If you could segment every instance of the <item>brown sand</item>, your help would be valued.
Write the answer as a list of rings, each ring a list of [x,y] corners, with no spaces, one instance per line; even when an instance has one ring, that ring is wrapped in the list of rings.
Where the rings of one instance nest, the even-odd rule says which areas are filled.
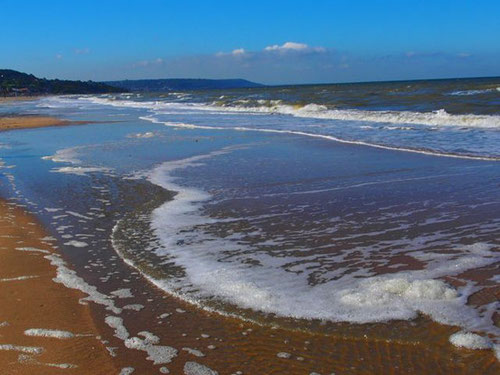
[[[293,322],[286,327],[275,329],[199,310],[174,298],[163,298],[160,291],[145,289],[147,302],[135,299],[134,303],[143,303],[147,306],[139,314],[131,311],[120,314],[132,336],[145,329],[160,337],[161,344],[172,346],[179,350],[178,356],[170,363],[165,365],[172,374],[182,374],[184,365],[188,361],[195,361],[217,371],[220,375],[233,374],[240,370],[243,374],[270,374],[305,375],[315,372],[324,375],[336,373],[344,375],[431,374],[435,375],[498,374],[500,366],[490,350],[470,350],[455,348],[448,341],[449,336],[458,328],[442,326],[422,317],[411,324],[405,321],[395,321],[388,324],[372,325],[360,325],[338,324],[334,331],[321,331],[321,326],[309,332],[293,329]],[[135,350],[124,349],[122,341],[112,336],[114,332],[102,322],[108,313],[96,314],[96,323],[109,341],[111,346],[117,348],[115,360],[123,366],[133,366],[138,374],[156,374],[162,365],[155,365],[145,359],[146,353]],[[202,352],[204,356],[198,357],[181,348],[192,348]],[[170,313],[164,320],[157,317],[163,313]]]
[[[134,287],[142,290],[144,300],[135,300],[147,306],[142,312],[124,311],[121,316],[133,335],[144,329],[150,330],[160,337],[162,344],[172,346],[179,350],[178,356],[167,366],[172,374],[182,374],[186,361],[195,361],[211,367],[222,375],[241,371],[245,374],[308,374],[312,372],[346,374],[495,374],[499,372],[499,363],[490,351],[477,351],[454,348],[448,341],[449,335],[459,329],[440,325],[423,318],[413,322],[391,322],[386,325],[356,325],[340,324],[332,330],[320,326],[310,332],[295,331],[292,323],[282,325],[287,328],[273,329],[199,310],[163,293],[149,284],[145,283]],[[78,299],[85,296],[52,281],[55,271],[41,253],[17,251],[15,247],[33,247],[54,252],[53,248],[40,240],[47,235],[34,217],[15,207],[0,200],[0,280],[33,275],[39,277],[25,280],[0,281],[0,345],[6,344],[45,348],[40,355],[28,355],[15,351],[0,350],[0,374],[49,374],[60,373],[83,374],[117,374],[120,368],[131,366],[135,368],[134,375],[157,373],[162,365],[153,365],[145,352],[124,348],[123,341],[113,336],[115,332],[103,322],[109,313],[94,305],[85,306],[78,303]],[[44,116],[21,116],[17,117],[0,117],[0,130],[7,130],[79,124],[84,122],[72,122]],[[61,340],[53,338],[29,337],[22,332],[31,328],[55,329],[90,335]],[[96,337],[100,335],[116,350],[116,356],[112,360],[104,346]],[[73,364],[79,367],[68,369],[48,368],[47,364]],[[181,348],[194,348],[203,352],[204,356],[200,358]],[[167,319],[158,319],[159,313],[171,313]],[[290,358],[279,358],[277,353],[289,353]]]
[[[295,330],[293,322],[282,326],[287,328],[273,329],[199,310],[163,293],[149,284],[134,285],[142,290],[145,299],[134,301],[148,306],[140,313],[124,311],[121,315],[132,335],[146,328],[160,337],[161,343],[175,347],[179,352],[173,362],[166,365],[172,374],[182,374],[185,362],[194,361],[211,367],[222,375],[241,371],[245,374],[308,374],[315,371],[324,374],[497,374],[500,366],[491,351],[466,350],[453,347],[448,341],[449,335],[459,329],[440,325],[424,318],[411,323],[398,321],[377,325],[358,325],[340,324],[330,329],[320,326],[308,332]],[[103,322],[109,313],[94,305],[87,306],[77,303],[84,295],[52,281],[55,271],[41,253],[14,250],[19,247],[32,247],[54,252],[53,248],[41,240],[46,234],[35,218],[19,208],[0,200],[0,349],[4,344],[44,348],[43,353],[36,355],[27,355],[18,351],[0,350],[0,374],[49,374],[60,373],[83,374],[118,374],[120,368],[131,366],[135,369],[134,375],[157,373],[162,365],[154,365],[144,352],[124,348],[122,341],[113,336],[115,332]],[[19,116],[15,117],[0,117],[0,130],[7,130],[80,124],[85,122],[72,122],[44,116]],[[31,328],[57,329],[88,335],[64,339],[25,336],[24,331]],[[111,358],[98,336],[109,342],[108,346],[116,348],[116,357]],[[47,364],[72,364],[79,367],[67,369],[47,366]],[[200,358],[181,348],[192,348],[200,350],[204,356]],[[20,276],[38,276],[30,279],[5,281]],[[165,312],[172,314],[167,319],[158,319],[158,315]],[[487,293],[488,301],[499,292],[497,288],[493,293]],[[289,353],[290,358],[279,358],[277,353]],[[479,299],[484,296],[478,294],[473,297]]]
[[[147,307],[140,312],[124,311],[121,315],[132,336],[145,329],[159,336],[162,344],[175,347],[179,352],[172,362],[166,365],[172,374],[182,374],[186,362],[195,361],[218,371],[220,375],[241,371],[245,374],[309,374],[314,371],[323,374],[498,374],[499,366],[491,351],[477,351],[454,348],[447,339],[457,328],[442,326],[423,318],[413,323],[395,321],[385,325],[358,325],[340,324],[332,330],[320,325],[308,332],[297,331],[292,321],[277,329],[201,311],[163,293],[146,282],[132,285],[135,296],[134,303],[141,303]],[[0,350],[0,374],[118,374],[120,368],[135,367],[134,375],[159,373],[160,365],[154,365],[143,351],[124,348],[122,340],[113,336],[115,332],[104,323],[104,317],[112,314],[95,305],[84,306],[78,303],[78,299],[86,296],[54,282],[55,271],[41,253],[34,251],[20,251],[15,248],[29,247],[55,252],[43,239],[46,234],[35,218],[19,208],[0,200],[0,345],[8,344],[22,346],[41,347],[45,350],[39,355],[28,355],[15,351]],[[24,331],[31,328],[55,329],[90,335],[64,339],[25,336]],[[117,356],[112,359],[99,339],[99,335],[109,342],[106,346],[115,347]],[[47,364],[73,364],[79,367],[69,369],[47,368]],[[204,356],[199,357],[182,348],[198,349]],[[37,278],[7,281],[20,276],[37,276]],[[289,358],[280,358],[277,353],[289,353]],[[157,317],[166,312],[171,314],[163,319]],[[126,299],[118,304],[132,303]]]
[[[56,275],[56,271],[40,252],[15,250],[21,247],[31,247],[53,252],[53,248],[41,240],[47,235],[32,215],[0,199],[0,374],[51,374],[65,372],[73,374],[118,374],[106,349],[97,338],[98,333],[91,318],[89,307],[78,302],[83,296],[80,292],[68,289],[52,280]],[[86,335],[65,339],[26,336],[23,331],[34,328],[65,330],[77,334]],[[43,353],[34,355],[14,350],[5,350],[5,344],[20,346],[37,347],[43,348]],[[61,369],[47,364],[72,364],[79,367],[68,369]],[[10,280],[22,276],[37,276],[22,280]]]
[[[39,99],[42,96],[17,96],[13,97],[9,96],[10,97],[0,97],[0,104],[3,103],[5,103],[17,101],[30,101]]]
[[[28,116],[12,116],[0,117],[0,131],[21,129],[36,128],[52,126],[56,126],[73,125],[84,124],[88,122],[82,121],[69,121],[47,116],[30,115]]]

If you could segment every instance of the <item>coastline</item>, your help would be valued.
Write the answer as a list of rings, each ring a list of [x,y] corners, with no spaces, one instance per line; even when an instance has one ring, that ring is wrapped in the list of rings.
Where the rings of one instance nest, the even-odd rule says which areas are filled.
[[[78,303],[83,293],[68,288],[53,281],[57,271],[43,255],[48,254],[57,254],[50,238],[35,217],[11,203],[0,199],[0,252],[2,260],[0,264],[0,303],[2,307],[0,311],[0,367],[7,373],[30,374],[35,371],[39,374],[51,374],[57,369],[71,369],[72,374],[108,374],[117,372],[104,346],[98,339],[99,334],[92,319],[89,306]]]
[[[135,271],[118,263],[108,272],[115,272],[119,268],[124,268],[121,279],[130,278],[132,284],[123,284],[113,280],[108,285],[108,290],[130,287],[134,291],[133,304],[128,300],[114,300],[124,308],[121,315],[103,311],[101,307],[94,304],[82,308],[89,311],[97,329],[93,335],[102,335],[118,353],[113,360],[119,366],[101,373],[118,373],[118,369],[133,366],[137,373],[152,373],[158,370],[143,351],[130,348],[106,320],[110,315],[123,320],[132,340],[146,329],[159,337],[161,344],[172,345],[178,352],[172,363],[167,365],[171,373],[182,373],[184,364],[195,361],[206,365],[222,374],[241,371],[246,374],[257,373],[273,373],[306,374],[313,371],[328,374],[333,371],[344,374],[377,373],[422,374],[432,368],[437,373],[471,374],[476,373],[494,373],[499,366],[490,352],[456,349],[449,344],[448,337],[456,328],[436,324],[423,318],[411,323],[394,321],[378,325],[359,325],[339,324],[334,331],[326,332],[320,322],[316,331],[297,331],[292,320],[278,328],[267,325],[259,325],[238,319],[204,311],[163,292],[140,277],[131,276]],[[85,340],[79,337],[61,341],[53,338],[24,337],[23,329],[36,328],[62,329],[75,333],[85,333],[76,317],[63,326],[58,323],[57,327],[28,326],[13,330],[13,325],[0,327],[1,343],[46,347],[45,357],[35,357],[37,361],[46,360],[53,364],[62,363],[79,364],[79,357],[71,355],[66,362],[59,362],[59,357],[51,358],[45,343],[49,341],[55,345],[67,344],[66,350],[88,353],[73,340]],[[41,278],[36,278],[0,283],[0,287],[18,284],[21,293],[27,293]],[[36,275],[22,258],[15,258],[19,275]],[[50,287],[64,290],[76,301],[84,295],[51,282],[53,271],[52,276],[46,278]],[[9,356],[7,362],[15,364],[20,353],[9,351],[0,351],[0,367],[4,365],[2,355]],[[43,258],[43,254],[15,251],[12,247],[13,254],[39,260],[48,264]],[[402,340],[397,337],[405,336],[395,332],[411,331],[414,341]],[[35,364],[43,375],[44,368],[38,362],[20,364],[31,370]],[[31,243],[26,246],[50,250],[45,243]],[[93,368],[88,358],[83,358],[81,364],[87,370]],[[26,311],[38,317],[36,305]],[[56,298],[50,307],[58,308],[61,303]],[[127,310],[124,306],[134,306],[140,310]],[[0,278],[15,278],[18,274],[4,276]],[[95,372],[105,368],[95,364]],[[115,255],[108,252],[106,262]],[[25,224],[34,227],[35,219]],[[9,320],[0,316],[0,324]],[[57,291],[57,298],[67,300]],[[12,329],[10,336],[6,336],[7,329]],[[14,304],[13,313],[17,314],[18,309]],[[93,344],[103,346],[92,338]],[[28,320],[37,324],[41,320]],[[111,359],[104,349],[104,356]],[[48,372],[53,373],[53,369],[47,367]],[[107,296],[114,298],[110,292]]]
[[[87,124],[87,121],[71,121],[59,119],[55,117],[36,115],[25,115],[21,116],[0,116],[0,131],[5,131],[22,129],[26,129],[46,127],[62,126],[71,125],[78,125]]]
[[[11,102],[20,101],[30,101],[39,99],[44,96],[39,95],[35,95],[33,96],[0,96],[0,104]]]
[[[393,320],[385,323],[365,324],[333,323],[310,320],[308,329],[301,329],[294,319],[282,318],[278,324],[264,319],[245,320],[230,314],[225,315],[184,301],[168,293],[166,297],[161,290],[161,282],[144,273],[142,267],[148,268],[147,261],[137,267],[122,253],[116,237],[120,221],[113,230],[113,246],[124,262],[142,274],[147,292],[157,311],[167,311],[168,318],[157,317],[160,321],[157,327],[152,320],[150,326],[155,334],[172,342],[174,347],[194,348],[203,354],[203,363],[216,370],[227,369],[229,374],[242,370],[246,373],[328,374],[332,373],[353,374],[426,374],[432,367],[436,374],[458,373],[462,374],[495,373],[498,369],[498,363],[490,350],[471,350],[454,347],[447,338],[459,328],[437,323],[422,315],[413,321]],[[161,198],[154,202],[149,202],[136,212],[137,216],[146,217],[156,208],[162,205]],[[141,246],[132,240],[133,234],[125,232],[121,235],[123,242],[132,241],[134,250]],[[205,350],[203,344],[213,344],[212,338],[216,347],[215,357]],[[137,323],[124,318],[125,326],[138,330]],[[167,368],[181,371],[178,359]],[[150,307],[145,300],[133,301],[147,306],[142,313],[150,315],[145,311]],[[161,195],[155,190],[144,195],[157,197]],[[173,191],[165,190],[164,194],[171,195]],[[125,216],[124,221],[133,219]],[[396,362],[397,368],[391,367]],[[163,203],[173,198],[169,197]]]

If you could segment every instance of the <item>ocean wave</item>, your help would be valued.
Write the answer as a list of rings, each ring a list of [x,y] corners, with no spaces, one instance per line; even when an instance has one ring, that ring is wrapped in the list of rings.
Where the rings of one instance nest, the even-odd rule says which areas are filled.
[[[324,139],[341,143],[357,145],[402,152],[408,152],[434,156],[454,158],[491,161],[499,161],[500,157],[496,156],[480,155],[475,155],[471,154],[446,152],[429,149],[404,147],[373,143],[359,140],[349,140],[330,135],[304,132],[303,131],[272,129],[235,126],[230,128],[230,129],[238,131],[252,131],[268,133],[286,134],[290,134]],[[195,129],[216,130],[227,130],[228,127],[199,125],[177,122],[162,121],[151,115],[152,116],[142,116],[140,119],[163,125],[174,127]]]
[[[500,87],[496,87],[496,88],[483,89],[465,90],[454,91],[448,94],[448,95],[457,96],[461,96],[480,95],[485,94],[493,92],[500,92]]]
[[[468,297],[477,290],[472,283],[454,288],[441,280],[445,276],[454,275],[494,263],[495,259],[492,245],[481,243],[461,247],[459,253],[441,254],[413,251],[412,256],[427,264],[424,269],[381,275],[375,275],[363,269],[343,273],[341,277],[331,277],[327,283],[314,285],[308,284],[307,271],[292,273],[283,270],[275,260],[251,250],[253,245],[237,244],[238,248],[245,247],[245,254],[254,254],[260,267],[253,267],[237,262],[220,261],[220,257],[231,249],[231,240],[218,238],[193,228],[216,222],[217,218],[205,217],[200,210],[202,204],[213,197],[207,192],[195,188],[179,185],[174,175],[178,170],[195,167],[203,167],[208,160],[235,151],[235,148],[224,148],[219,150],[184,159],[165,162],[143,174],[150,182],[177,193],[174,198],[153,211],[151,225],[162,245],[155,251],[158,256],[168,256],[170,260],[183,269],[183,276],[166,279],[159,279],[147,274],[147,278],[165,291],[200,307],[209,309],[213,301],[221,301],[215,311],[225,314],[225,304],[279,316],[303,319],[318,319],[336,322],[368,323],[415,319],[421,312],[439,323],[459,326],[467,330],[491,333],[498,337],[500,330],[491,324],[489,310],[493,311],[495,305],[487,306],[488,311],[482,314],[467,304]],[[339,265],[346,260],[341,253],[332,257]],[[185,241],[187,232],[191,233],[189,241]],[[137,267],[130,259],[126,262]]]
[[[408,124],[435,126],[455,126],[469,128],[477,128],[500,129],[500,115],[451,114],[442,109],[430,112],[361,110],[357,109],[333,109],[321,104],[311,103],[304,105],[285,104],[280,100],[261,100],[252,101],[243,99],[229,103],[223,102],[201,103],[182,103],[162,101],[144,101],[116,100],[99,97],[82,97],[81,100],[86,100],[96,104],[109,105],[119,107],[139,108],[157,111],[169,110],[200,111],[209,111],[223,113],[238,112],[252,114],[275,114],[288,115],[296,117],[375,123]]]
[[[424,142],[425,137],[421,138],[422,142],[404,142],[404,138],[376,137],[374,141],[351,129],[356,128],[373,132],[390,132],[396,135],[401,132],[418,134],[421,130],[452,130],[477,129],[481,131],[497,132],[500,128],[500,115],[449,114],[444,110],[430,112],[347,110],[335,110],[319,104],[297,105],[284,104],[279,100],[240,100],[238,105],[216,105],[204,103],[183,103],[160,100],[130,100],[109,96],[81,96],[70,99],[86,106],[102,105],[139,110],[138,117],[143,120],[178,127],[219,130],[255,131],[290,134],[321,138],[343,143],[359,145],[397,151],[458,158],[493,161],[499,161],[500,157],[494,148],[483,149],[481,145],[470,147],[454,147],[452,137],[443,146],[442,137],[435,142],[433,136]],[[299,124],[276,128],[272,125],[266,126],[267,118],[259,119],[252,127],[253,121],[250,117],[228,123],[223,117],[238,113],[250,116],[267,116],[275,114],[300,118],[339,120],[346,123],[323,123],[318,131],[315,124]],[[197,119],[201,115],[207,119],[206,123],[201,124],[196,121],[191,122],[185,118],[193,115]],[[221,122],[209,116],[223,116]],[[169,122],[170,116],[181,119]],[[350,127],[350,121],[357,127]],[[261,106],[255,107],[256,102]]]
[[[82,162],[79,158],[79,150],[85,148],[85,146],[77,146],[73,147],[57,150],[54,155],[44,156],[40,159],[45,160],[49,160],[55,163],[71,164],[66,166],[51,169],[51,172],[65,173],[69,174],[73,174],[83,176],[87,175],[89,173],[105,173],[111,176],[112,172],[112,169],[100,166],[81,166]]]
[[[500,129],[500,116],[492,115],[458,114],[451,114],[442,109],[430,112],[398,111],[381,111],[350,109],[330,109],[324,105],[312,103],[302,106],[298,105],[280,104],[268,104],[256,107],[237,106],[223,105],[225,106],[209,105],[205,106],[212,110],[219,108],[224,111],[247,112],[251,112],[277,114],[289,115],[297,117],[313,118],[333,120],[367,122],[401,124],[413,124],[435,126],[456,126],[463,127]]]

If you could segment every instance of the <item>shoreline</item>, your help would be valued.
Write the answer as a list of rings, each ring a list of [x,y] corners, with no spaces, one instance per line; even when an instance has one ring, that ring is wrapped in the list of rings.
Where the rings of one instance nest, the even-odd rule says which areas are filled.
[[[11,102],[20,101],[30,101],[40,99],[40,98],[50,96],[48,95],[35,95],[31,96],[0,96],[0,104]]]
[[[52,241],[35,217],[15,205],[0,199],[0,255],[2,259],[0,263],[0,334],[0,367],[9,373],[30,374],[35,371],[39,374],[51,374],[57,369],[70,369],[73,374],[110,374],[118,371],[112,362],[104,346],[98,338],[100,336],[92,318],[89,306],[79,303],[79,299],[84,297],[83,293],[70,289],[53,281],[57,271],[44,256],[46,254],[58,256]]]
[[[0,132],[5,131],[25,129],[29,129],[47,127],[51,127],[73,125],[79,125],[88,124],[88,121],[74,121],[64,120],[54,117],[49,116],[33,115],[18,115],[12,116],[0,116]]]
[[[414,321],[396,321],[375,325],[338,324],[329,331],[319,321],[315,331],[299,331],[293,319],[279,326],[259,325],[233,317],[226,317],[202,310],[160,290],[131,267],[116,260],[115,253],[99,247],[103,251],[80,262],[69,263],[79,276],[97,288],[106,303],[112,304],[112,310],[90,298],[91,303],[85,309],[90,311],[96,331],[113,354],[104,354],[118,366],[105,373],[117,373],[119,368],[134,368],[136,373],[157,373],[164,367],[174,374],[182,373],[187,363],[196,362],[225,374],[241,371],[245,374],[285,373],[290,374],[330,373],[353,374],[425,374],[432,368],[436,374],[461,373],[495,373],[498,365],[491,352],[454,348],[447,339],[457,328],[437,324],[422,317]],[[32,326],[13,331],[7,342],[2,336],[10,326],[0,327],[0,343],[18,344],[28,340],[39,340],[38,348],[48,341],[58,344],[69,344],[80,337],[67,340],[25,337],[22,330],[32,328],[60,328]],[[147,344],[148,349],[159,349],[167,345],[178,352],[171,362],[154,363],[148,358],[149,352],[140,346],[132,347],[132,343]],[[0,283],[0,287],[16,283],[24,294],[31,284],[36,284],[40,278],[34,278]],[[105,223],[110,225],[115,217],[106,204],[102,210],[102,223],[92,224],[94,229]],[[24,261],[19,261],[19,273],[0,277],[7,279],[33,275]],[[54,285],[68,291],[74,300],[88,295],[52,283],[52,276],[47,279],[52,291]],[[76,333],[83,333],[75,321],[71,321],[61,329]],[[14,255],[22,255],[45,261],[43,254],[15,251]],[[131,197],[138,192],[147,199],[152,191],[131,187]],[[19,353],[0,350],[0,355],[10,355],[9,363],[17,360]],[[95,265],[95,273],[86,270],[86,262]],[[46,250],[48,243],[27,245]],[[85,357],[82,364],[87,369],[93,365]],[[107,179],[102,185],[105,192],[112,184]],[[71,356],[66,362],[49,362],[79,364]],[[69,350],[86,351],[75,344]],[[103,193],[100,197],[110,202],[112,198]],[[158,338],[159,345],[148,343],[147,334],[153,343]],[[127,290],[131,295],[124,293],[120,296],[113,293]],[[21,365],[31,368],[36,364],[32,362]],[[37,306],[27,312],[38,314]],[[26,225],[36,227],[34,219]],[[0,324],[9,320],[0,317]],[[110,274],[118,276],[108,281]],[[99,276],[107,280],[99,283]],[[36,344],[26,341],[25,346]],[[91,186],[97,188],[95,179]],[[68,256],[70,252],[58,251]],[[0,356],[0,368],[4,365]],[[91,252],[97,249],[91,246]],[[59,307],[57,301],[53,307]]]
[[[486,373],[494,373],[497,363],[490,351],[472,351],[453,347],[447,338],[459,328],[438,324],[425,317],[420,317],[411,321],[394,321],[378,324],[354,324],[342,323],[325,325],[321,322],[311,322],[309,329],[298,328],[295,320],[283,318],[277,325],[271,322],[258,322],[201,308],[164,291],[125,258],[114,243],[114,249],[131,268],[125,271],[136,278],[130,285],[114,283],[110,289],[132,287],[134,300],[127,302],[144,306],[143,310],[135,314],[136,318],[123,314],[122,327],[132,332],[146,329],[161,338],[161,342],[179,349],[178,357],[168,367],[172,373],[182,373],[182,349],[193,348],[204,355],[200,362],[212,369],[229,373],[240,371],[244,373],[270,373],[307,374],[313,372],[324,374],[336,373],[349,374],[369,373],[374,374],[397,373],[406,374],[424,374],[428,368],[439,367],[438,373],[475,373],[468,369],[468,364]],[[163,203],[161,199],[153,202],[146,199],[144,208],[137,211],[137,216],[143,217]],[[129,187],[133,191],[141,191],[141,195],[157,197],[161,195],[155,184],[134,182],[151,186],[152,190]],[[122,233],[124,241],[133,241],[133,233]],[[107,314],[99,314],[98,322],[105,320]],[[390,364],[398,362],[399,370],[394,370]],[[138,243],[132,242],[131,246],[136,249],[140,247]],[[149,322],[146,328],[140,320]],[[171,195],[166,189],[162,194]],[[115,346],[124,345],[118,341]]]
[[[40,374],[53,374],[54,368],[47,365],[76,365],[80,367],[67,369],[74,374],[118,374],[120,368],[134,368],[136,374],[152,373],[166,367],[173,374],[182,373],[187,363],[195,362],[223,374],[241,371],[245,374],[272,372],[276,373],[301,374],[317,373],[368,374],[424,374],[431,368],[436,369],[436,374],[459,373],[495,373],[498,364],[491,352],[453,348],[446,337],[456,329],[421,318],[414,322],[397,321],[376,325],[359,325],[339,324],[334,332],[310,331],[294,330],[292,323],[278,327],[258,324],[201,310],[164,292],[139,276],[129,285],[113,282],[108,289],[131,287],[134,297],[121,296],[114,300],[113,307],[123,309],[119,314],[96,304],[80,305],[77,300],[88,295],[54,282],[55,270],[44,257],[44,251],[57,254],[53,242],[34,217],[13,204],[0,200],[1,217],[0,248],[0,279],[7,280],[0,283],[0,300],[5,308],[0,311],[0,345],[11,345],[18,350],[29,348],[45,348],[39,355],[11,350],[0,350],[0,368],[11,369],[21,374],[30,374],[34,368]],[[142,349],[131,347],[129,340],[145,331],[161,343],[177,351],[172,361],[155,365]],[[64,339],[26,336],[23,331],[34,328],[51,329],[86,335]],[[129,305],[144,307],[138,311],[124,309]],[[12,295],[20,302],[12,305]],[[27,309],[25,300],[34,302]],[[16,280],[20,276],[39,276]],[[114,355],[107,352],[105,346],[114,351]],[[400,340],[406,336],[414,340]],[[414,334],[404,335],[405,330]],[[22,252],[15,248],[26,248]],[[125,265],[118,268],[130,269]]]

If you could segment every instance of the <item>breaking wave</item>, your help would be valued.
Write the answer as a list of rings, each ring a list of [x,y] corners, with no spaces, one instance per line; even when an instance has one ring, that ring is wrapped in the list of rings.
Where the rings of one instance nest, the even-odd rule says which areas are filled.
[[[449,95],[456,96],[462,96],[479,95],[486,94],[494,92],[499,92],[500,94],[500,87],[496,87],[496,88],[483,89],[465,90],[454,91],[450,93],[449,94]]]
[[[462,115],[450,114],[443,109],[430,112],[396,111],[377,111],[350,109],[330,109],[326,106],[312,103],[303,106],[274,103],[257,107],[217,105],[208,106],[208,108],[221,108],[226,111],[272,113],[312,118],[336,120],[402,124],[415,124],[435,126],[449,126],[472,127],[500,129],[500,116],[490,115],[480,115],[468,114]]]
[[[156,111],[174,110],[195,111],[240,112],[251,114],[275,114],[288,115],[296,117],[348,121],[403,124],[413,124],[435,126],[452,126],[476,128],[483,128],[500,129],[500,115],[455,114],[451,114],[442,109],[430,112],[400,111],[367,110],[351,109],[333,109],[321,104],[310,103],[305,105],[293,104],[287,104],[280,100],[240,100],[229,102],[216,101],[211,103],[184,103],[160,101],[143,101],[121,100],[99,97],[84,97],[80,99],[96,104],[109,105],[118,107],[141,108]]]

